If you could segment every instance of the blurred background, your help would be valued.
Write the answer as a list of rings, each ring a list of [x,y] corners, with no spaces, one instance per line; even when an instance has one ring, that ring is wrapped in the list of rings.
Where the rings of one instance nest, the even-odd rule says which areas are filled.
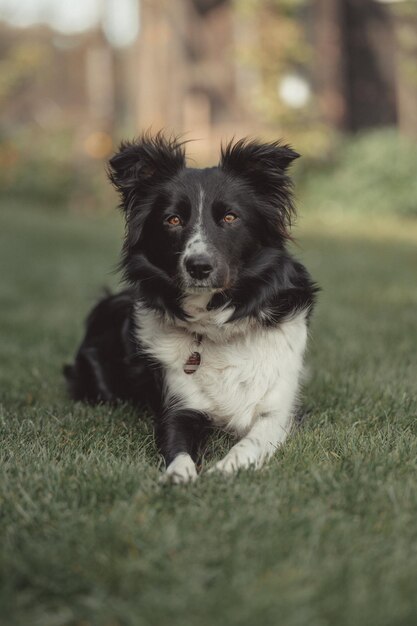
[[[417,0],[0,0],[0,465],[0,579],[0,612],[4,625],[25,626],[176,624],[272,625],[306,625],[405,626],[417,624],[417,495],[415,484],[417,449],[417,324]],[[106,178],[105,163],[122,139],[130,139],[150,128],[184,135],[192,165],[215,165],[221,141],[248,135],[267,140],[282,138],[303,155],[292,167],[299,215],[293,248],[322,288],[313,320],[303,401],[310,417],[266,471],[225,484],[205,482],[186,491],[161,489],[151,425],[126,406],[85,407],[68,399],[61,367],[71,361],[82,335],[85,317],[105,288],[120,289],[117,267],[123,233],[123,215],[114,209],[119,199]]]
[[[413,0],[75,0],[0,0],[0,197],[84,213],[108,210],[116,203],[106,184],[103,164],[122,138],[131,138],[146,129],[165,129],[198,140],[189,146],[189,154],[199,166],[217,162],[220,141],[249,134],[266,139],[286,138],[304,157],[296,166],[299,193],[308,199],[305,209],[366,212],[393,212],[404,215],[417,214],[417,2]]]

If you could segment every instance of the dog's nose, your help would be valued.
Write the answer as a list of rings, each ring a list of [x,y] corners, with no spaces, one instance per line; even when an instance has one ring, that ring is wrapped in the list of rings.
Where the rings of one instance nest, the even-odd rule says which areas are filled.
[[[209,257],[204,255],[195,255],[187,258],[185,262],[186,269],[192,278],[199,279],[199,280],[207,278],[211,273],[214,267],[211,265]]]

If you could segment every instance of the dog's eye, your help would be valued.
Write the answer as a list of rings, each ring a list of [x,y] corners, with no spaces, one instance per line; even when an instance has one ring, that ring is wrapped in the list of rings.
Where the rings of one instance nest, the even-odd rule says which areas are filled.
[[[172,215],[165,219],[166,223],[167,223],[172,226],[181,226],[182,224],[182,222],[178,215]]]
[[[223,220],[223,221],[227,223],[231,223],[237,220],[238,218],[236,214],[232,213],[228,213],[224,215]]]

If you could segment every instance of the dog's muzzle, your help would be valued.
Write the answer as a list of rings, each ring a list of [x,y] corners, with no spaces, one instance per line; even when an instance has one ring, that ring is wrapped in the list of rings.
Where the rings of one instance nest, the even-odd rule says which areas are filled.
[[[200,291],[204,290],[211,291],[223,290],[228,273],[226,268],[209,254],[200,253],[188,255],[182,260],[180,269],[182,278],[182,287],[187,291]]]
[[[197,255],[191,255],[185,259],[185,267],[187,272],[192,279],[199,280],[207,280],[212,273],[214,268],[208,255],[199,254]]]

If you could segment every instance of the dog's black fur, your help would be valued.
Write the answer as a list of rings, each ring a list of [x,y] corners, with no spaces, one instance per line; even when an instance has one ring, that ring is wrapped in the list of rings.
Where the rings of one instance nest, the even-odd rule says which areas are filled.
[[[194,411],[165,410],[163,394],[163,370],[138,344],[135,336],[134,303],[139,300],[156,313],[186,322],[188,317],[181,304],[187,290],[210,289],[214,292],[207,309],[216,309],[228,303],[235,310],[227,324],[250,317],[259,325],[276,326],[299,310],[312,311],[317,289],[306,270],[286,249],[291,221],[295,213],[292,198],[292,184],[286,169],[298,155],[289,147],[278,142],[265,144],[243,140],[229,145],[222,150],[219,166],[200,170],[186,167],[183,143],[158,135],[154,137],[145,136],[133,143],[125,143],[110,161],[109,176],[121,197],[121,207],[126,217],[126,232],[121,265],[129,289],[117,295],[106,295],[88,316],[86,334],[72,366],[66,366],[65,373],[73,398],[92,403],[125,400],[151,407],[156,416],[156,429],[159,445],[168,464],[180,450],[195,452],[201,427],[206,424],[205,417]],[[178,263],[197,220],[198,191],[203,185],[211,215],[204,217],[209,247],[210,276],[193,271],[192,276]],[[179,217],[181,227],[169,224],[172,216]],[[235,216],[230,224],[222,220],[225,213]]]

